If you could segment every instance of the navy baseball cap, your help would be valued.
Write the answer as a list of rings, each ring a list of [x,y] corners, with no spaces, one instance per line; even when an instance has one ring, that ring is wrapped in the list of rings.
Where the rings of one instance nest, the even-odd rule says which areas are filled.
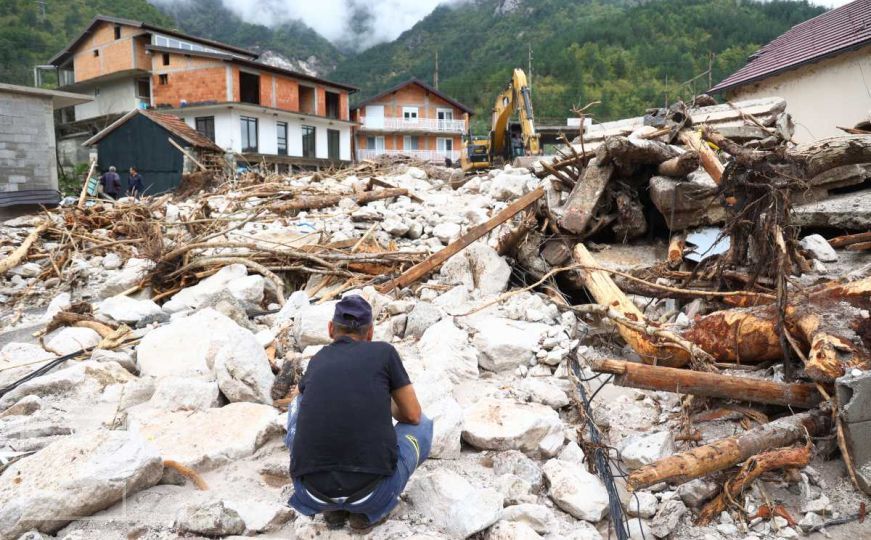
[[[358,295],[349,295],[342,298],[336,305],[333,319],[333,323],[354,329],[365,327],[372,323],[372,309],[369,303],[365,299]]]

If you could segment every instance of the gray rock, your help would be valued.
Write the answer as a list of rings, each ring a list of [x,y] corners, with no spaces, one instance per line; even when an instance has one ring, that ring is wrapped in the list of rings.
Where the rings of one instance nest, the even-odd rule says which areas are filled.
[[[152,269],[155,263],[151,260],[138,258],[131,258],[126,262],[121,270],[112,272],[104,283],[100,293],[100,297],[107,297],[119,294],[139,284]]]
[[[164,306],[166,310],[177,311],[186,307],[195,309],[201,307],[207,298],[226,289],[230,290],[230,284],[235,280],[247,277],[247,268],[241,264],[232,264],[221,268],[218,272],[202,280],[193,286],[184,288],[173,296]],[[245,290],[244,297],[249,291]],[[237,297],[241,300],[245,299]]]
[[[26,278],[32,278],[38,276],[42,272],[42,268],[38,263],[28,262],[27,263],[21,264],[8,270],[9,274],[20,276]]]
[[[687,506],[680,500],[675,498],[664,502],[660,507],[659,510],[651,523],[651,532],[658,538],[665,538],[675,530],[681,519],[688,511]]]
[[[532,401],[546,405],[555,409],[560,409],[569,405],[570,401],[566,393],[554,384],[543,378],[536,378],[530,377],[523,380],[520,385],[520,389],[529,394]]]
[[[550,486],[548,493],[551,499],[562,509],[578,519],[596,523],[607,514],[609,502],[608,494],[599,478],[591,474],[581,467],[572,463],[556,459],[552,459],[545,463],[543,470]]]
[[[673,435],[670,431],[656,432],[658,433],[636,435],[628,438],[620,445],[620,457],[629,469],[636,469],[649,464],[674,453],[674,442]]]
[[[246,330],[242,330],[243,334],[237,339],[222,346],[215,356],[214,371],[220,390],[227,399],[232,402],[246,401],[259,403],[272,404],[271,391],[275,379],[269,361],[263,348],[252,334]]]
[[[448,244],[458,239],[462,231],[461,227],[459,224],[448,222],[444,222],[435,226],[432,235],[444,244]]]
[[[523,479],[529,483],[533,489],[538,490],[542,487],[543,479],[543,474],[537,463],[518,450],[508,450],[506,451],[497,453],[493,458],[493,472],[497,475],[513,474]]]
[[[116,503],[125,497],[156,484],[164,470],[160,453],[142,437],[132,432],[99,430],[62,438],[29,457],[13,463],[0,475],[0,538],[15,538],[33,529],[48,533],[55,532],[76,518],[89,516]]]
[[[227,283],[227,289],[233,297],[247,304],[258,305],[264,300],[265,280],[261,275],[249,275],[234,279]]]
[[[125,351],[118,351],[103,349],[95,349],[92,353],[90,359],[96,362],[116,362],[132,374],[138,374],[138,367],[135,360],[131,354]]]
[[[505,259],[484,242],[480,241],[472,244],[455,256],[447,260],[441,268],[440,273],[445,282],[452,285],[463,285],[469,290],[477,289],[483,295],[499,294],[506,289],[511,274],[511,270]]]
[[[435,306],[427,302],[417,302],[408,314],[404,336],[409,337],[420,338],[427,330],[441,320],[443,316],[442,312]]]
[[[536,497],[531,494],[531,485],[523,479],[513,474],[505,474],[496,478],[496,487],[503,497],[505,505],[514,505],[526,502],[534,502]]]
[[[438,469],[427,474],[413,477],[412,483],[407,492],[409,498],[417,510],[433,520],[434,524],[453,537],[464,538],[489,527],[499,519],[503,504],[502,496],[493,489],[479,489],[472,486],[467,480],[455,473],[445,469]]]
[[[806,251],[814,258],[823,262],[836,262],[838,259],[838,255],[825,238],[818,234],[812,234],[801,239],[799,243],[802,248]]]
[[[181,531],[208,536],[222,536],[242,534],[245,530],[245,523],[236,511],[225,506],[222,500],[203,503],[187,505],[180,510],[175,521],[175,528]]]
[[[328,333],[328,323],[332,320],[337,302],[332,301],[319,304],[305,306],[296,312],[294,319],[294,336],[298,345],[301,350],[311,345],[325,345],[333,342]]]
[[[633,493],[629,494],[627,503],[625,506],[629,516],[647,518],[652,518],[656,513],[658,504],[658,500],[656,496],[650,493],[642,491],[638,491]]]
[[[440,459],[456,459],[460,457],[463,420],[463,410],[453,397],[447,396],[426,407],[426,414],[432,419],[434,424],[433,437],[430,457]]]
[[[570,441],[560,452],[557,458],[563,461],[569,462],[579,466],[585,466],[585,456],[583,450],[574,441]]]
[[[564,439],[564,430],[558,414],[552,408],[536,403],[523,403],[502,399],[484,398],[465,410],[463,429],[463,440],[479,449],[498,450],[516,449],[528,453],[538,454],[548,457],[555,455],[562,446]]]
[[[540,342],[547,333],[548,326],[543,324],[522,322],[498,317],[483,317],[471,322],[477,333],[473,341],[476,348],[481,352],[480,363],[482,368],[494,371],[512,371],[522,364],[528,363],[532,359],[539,348]]]
[[[710,480],[702,479],[695,479],[680,485],[676,491],[681,500],[690,508],[699,508],[706,502],[720,492],[720,487],[717,483]]]
[[[43,405],[42,400],[39,396],[33,395],[28,395],[23,397],[4,411],[0,412],[0,418],[3,418],[13,416],[28,416],[41,409]]]

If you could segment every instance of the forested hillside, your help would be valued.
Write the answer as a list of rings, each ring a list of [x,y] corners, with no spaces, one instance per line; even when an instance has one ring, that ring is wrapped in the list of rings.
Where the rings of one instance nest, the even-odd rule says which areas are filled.
[[[495,94],[508,82],[512,67],[527,69],[531,46],[533,99],[538,117],[566,118],[572,106],[601,100],[601,104],[590,110],[597,118],[606,119],[635,115],[646,108],[707,89],[709,78],[705,73],[711,65],[710,81],[717,82],[745,63],[751,53],[792,26],[824,11],[805,2],[775,0],[767,3],[736,0],[660,0],[641,2],[590,0],[479,0],[454,7],[441,6],[394,42],[377,46],[340,64],[331,77],[362,86],[361,98],[413,75],[431,82],[434,69],[435,51],[439,51],[440,89],[476,109],[479,114],[477,125],[486,124]]]
[[[145,0],[42,0],[38,2],[33,0],[0,0],[0,82],[28,85],[33,85],[33,67],[45,62],[65,46],[84,29],[88,22],[97,14],[113,15],[172,27],[172,20]]]

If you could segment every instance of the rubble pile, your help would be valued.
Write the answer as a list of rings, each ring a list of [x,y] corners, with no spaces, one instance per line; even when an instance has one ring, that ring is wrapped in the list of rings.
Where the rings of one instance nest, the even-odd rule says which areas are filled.
[[[628,134],[570,147],[536,173],[510,166],[463,179],[453,170],[407,162],[365,162],[350,169],[285,176],[248,173],[194,194],[69,206],[7,221],[0,231],[0,538],[150,538],[255,536],[326,539],[350,536],[289,510],[288,454],[283,441],[289,395],[313,355],[328,342],[327,323],[341,294],[360,293],[373,305],[377,338],[396,346],[435,430],[431,458],[415,473],[398,507],[370,538],[600,539],[605,538],[792,538],[835,522],[848,531],[864,518],[862,489],[869,489],[867,401],[871,395],[871,266],[847,246],[863,243],[859,234],[837,242],[800,234],[789,213],[771,220],[784,231],[796,264],[750,276],[754,239],[741,258],[719,257],[720,265],[696,266],[688,233],[674,256],[664,237],[613,247],[584,239],[614,233],[622,240],[642,238],[655,225],[640,186],[654,184],[650,171],[686,165],[688,149]],[[768,116],[754,110],[766,135],[741,148],[776,154],[789,133],[768,134]],[[736,158],[723,154],[715,157],[728,180]],[[662,130],[672,130],[681,110],[664,113]],[[670,156],[658,163],[649,156],[651,147]],[[694,169],[681,176],[710,174],[692,159]],[[723,204],[723,223],[736,205]],[[693,181],[669,176],[675,186]]]

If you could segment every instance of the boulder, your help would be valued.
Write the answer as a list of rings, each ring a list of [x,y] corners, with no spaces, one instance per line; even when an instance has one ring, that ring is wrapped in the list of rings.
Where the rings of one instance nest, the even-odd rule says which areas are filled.
[[[136,379],[133,375],[115,362],[104,362],[100,363],[89,360],[72,364],[67,367],[30,380],[21,384],[0,398],[0,410],[7,408],[23,397],[29,395],[44,397],[51,396],[63,396],[75,394],[85,399],[96,399],[104,391],[106,387],[115,384],[125,384]]]
[[[441,320],[443,316],[442,312],[435,306],[427,302],[418,302],[411,309],[408,315],[405,330],[405,337],[410,337],[419,338],[432,326]]]
[[[223,501],[226,507],[237,512],[244,522],[247,533],[270,531],[279,528],[290,520],[294,515],[294,511],[288,506],[278,501],[264,501],[245,498],[243,499],[233,499]]]
[[[620,454],[621,458],[627,467],[633,470],[649,464],[674,453],[674,443],[673,434],[669,431],[663,431],[650,434],[642,434],[629,437],[622,442],[620,446]]]
[[[108,362],[115,362],[131,373],[136,374],[138,373],[138,367],[134,359],[131,354],[125,351],[119,351],[103,349],[95,349],[92,353],[90,359],[95,362],[99,362],[103,363]]]
[[[527,377],[521,382],[520,387],[522,391],[527,393],[532,401],[546,405],[555,409],[560,409],[569,405],[570,401],[568,395],[555,384],[550,382],[545,378],[541,378]]]
[[[447,396],[432,404],[427,406],[425,412],[433,421],[434,427],[430,457],[438,459],[456,459],[460,457],[463,419],[463,411],[454,398]]]
[[[555,455],[561,447],[564,440],[564,429],[558,414],[552,408],[536,403],[522,403],[511,400],[487,398],[479,401],[465,411],[463,423],[463,440],[479,449],[498,450],[517,449],[529,454],[537,453],[547,457]]]
[[[827,241],[824,237],[818,234],[812,234],[801,239],[799,243],[802,249],[808,252],[813,258],[823,262],[835,262],[839,259],[836,252]]]
[[[61,438],[31,456],[11,464],[0,477],[0,538],[15,538],[33,529],[52,534],[74,519],[91,515],[120,501],[125,497],[156,484],[162,475],[163,465],[160,453],[142,437],[130,432],[99,430]]]
[[[515,199],[522,196],[526,191],[527,183],[530,177],[527,175],[514,174],[507,172],[502,172],[493,178],[490,184],[489,196],[499,201],[505,201]]]
[[[504,500],[504,505],[514,505],[523,503],[534,502],[537,498],[531,492],[531,486],[529,482],[513,474],[505,474],[496,478],[496,487],[502,495]]]
[[[167,377],[157,381],[154,392],[148,403],[153,407],[167,411],[190,411],[205,410],[216,407],[220,404],[218,383],[211,381],[188,377]]]
[[[579,466],[585,466],[585,455],[583,451],[576,442],[570,440],[560,452],[557,458],[563,461],[573,463]]]
[[[443,265],[440,272],[444,281],[452,285],[463,285],[469,290],[477,289],[482,295],[492,295],[502,293],[507,286],[511,274],[511,270],[505,259],[484,242],[477,242],[472,244],[455,256],[447,260]]]
[[[140,321],[155,322],[161,322],[167,320],[168,316],[156,303],[151,300],[139,300],[123,295],[118,295],[104,299],[96,305],[95,313],[98,317],[114,321],[133,325]]]
[[[481,367],[492,371],[512,371],[520,365],[527,364],[535,355],[539,348],[541,340],[546,336],[549,327],[543,324],[522,322],[500,317],[481,317],[471,322],[477,333],[473,341],[476,348],[481,352],[480,361]]]
[[[195,309],[201,307],[206,298],[229,288],[230,283],[235,280],[247,277],[247,268],[242,264],[232,264],[221,268],[218,272],[202,280],[194,286],[184,288],[173,296],[168,303],[168,310],[177,311],[186,307]]]
[[[273,407],[261,404],[239,402],[222,407],[192,412],[183,411],[173,412],[150,409],[128,412],[128,429],[141,434],[158,448],[164,459],[171,459],[198,470],[211,468],[250,456],[270,437],[281,430],[276,421],[278,413]]]
[[[174,526],[179,531],[212,537],[221,537],[229,535],[238,535],[243,533],[246,527],[244,522],[237,511],[227,507],[222,500],[216,500],[203,503],[196,503],[187,505],[178,512]]]
[[[478,378],[478,357],[477,352],[469,343],[467,333],[456,326],[451,318],[441,320],[426,330],[417,344],[423,366],[428,371],[444,373],[447,378],[454,384],[464,380]]]
[[[628,494],[628,501],[625,505],[628,515],[633,517],[650,518],[656,514],[658,504],[658,500],[656,496],[650,493],[642,491],[639,491]]]
[[[551,459],[544,465],[543,470],[549,484],[549,496],[560,508],[578,519],[596,523],[607,514],[609,505],[609,496],[604,486],[598,477],[588,472],[582,467],[572,463],[556,459]]]
[[[104,283],[100,293],[103,298],[119,294],[139,284],[153,268],[155,263],[149,259],[131,258],[124,265],[121,269],[110,273],[109,277]]]
[[[506,521],[521,522],[529,526],[536,532],[540,534],[547,534],[555,524],[555,516],[553,511],[548,507],[542,504],[525,503],[506,507],[503,510],[501,519]]]
[[[71,295],[67,292],[63,292],[53,298],[48,305],[41,319],[44,322],[50,322],[56,314],[67,309],[71,306]]]
[[[43,400],[38,396],[32,395],[28,395],[23,397],[12,405],[0,413],[0,418],[4,418],[12,416],[28,416],[43,408]]]
[[[465,538],[489,527],[499,519],[503,504],[502,496],[496,490],[476,488],[457,473],[444,469],[438,469],[428,474],[414,477],[411,486],[407,489],[408,496],[416,510],[433,520],[434,524],[455,538]]]
[[[677,493],[680,498],[688,507],[695,508],[699,508],[706,502],[712,498],[720,492],[721,486],[716,482],[702,478],[692,480],[681,485],[677,488]]]
[[[688,510],[684,503],[679,498],[673,498],[663,503],[650,525],[650,529],[653,535],[657,538],[666,538],[676,529],[682,517],[686,514]]]
[[[44,338],[45,349],[59,356],[63,356],[94,347],[100,343],[101,339],[100,335],[95,331],[89,328],[71,327],[65,327],[52,332]]]
[[[17,366],[23,366],[54,359],[56,355],[35,344],[14,342],[9,342],[0,349],[0,368],[6,369]]]
[[[227,289],[233,297],[249,305],[258,305],[264,300],[265,280],[261,275],[249,275],[234,279],[227,284]]]
[[[214,369],[219,387],[226,398],[231,402],[248,401],[268,404],[272,405],[271,391],[275,378],[272,372],[269,361],[263,348],[252,334],[246,331],[245,338],[227,344],[220,349],[215,358]]]
[[[543,475],[541,470],[537,463],[518,450],[508,450],[506,451],[497,453],[493,458],[493,472],[497,475],[513,474],[527,481],[535,491],[542,487]]]
[[[312,345],[325,345],[333,342],[328,333],[328,323],[332,320],[337,302],[332,301],[321,304],[310,305],[304,306],[295,313],[294,320],[294,336],[300,350]]]
[[[450,222],[444,222],[438,224],[433,228],[432,235],[444,244],[449,244],[457,240],[461,234],[462,230],[461,226],[458,224]]]
[[[500,521],[490,528],[485,536],[485,540],[534,540],[542,538],[538,533],[525,523],[513,521]]]

